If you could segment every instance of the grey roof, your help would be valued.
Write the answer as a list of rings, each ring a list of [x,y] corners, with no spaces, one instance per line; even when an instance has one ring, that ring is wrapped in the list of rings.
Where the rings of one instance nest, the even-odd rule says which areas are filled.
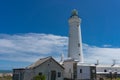
[[[96,66],[94,64],[86,63],[80,63],[80,62],[76,65],[79,66]]]
[[[52,59],[59,65],[63,68],[63,66],[61,65],[55,60],[50,56],[51,57],[42,58],[37,61],[29,66],[25,68],[30,69],[32,69],[36,67],[37,67],[50,59]]]
[[[52,57],[45,57],[47,58],[42,58],[37,61],[26,68],[30,68],[28,69],[33,68],[34,68],[45,62],[51,58]]]
[[[120,65],[114,64],[116,65],[106,64],[98,64],[100,65],[96,65],[96,67],[120,67]]]

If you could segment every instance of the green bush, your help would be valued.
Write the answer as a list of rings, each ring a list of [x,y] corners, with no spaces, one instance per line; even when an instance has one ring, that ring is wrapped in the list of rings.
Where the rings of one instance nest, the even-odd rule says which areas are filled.
[[[38,75],[34,77],[33,80],[46,80],[46,76],[44,75]]]

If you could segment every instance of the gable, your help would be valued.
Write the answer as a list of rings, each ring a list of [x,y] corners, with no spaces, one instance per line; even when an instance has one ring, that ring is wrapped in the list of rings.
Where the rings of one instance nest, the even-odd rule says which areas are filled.
[[[40,59],[31,65],[27,67],[29,69],[33,69],[45,64],[46,63],[48,65],[44,65],[46,66],[50,65],[49,64],[56,65],[63,69],[65,68],[61,65],[55,60],[51,57],[47,57],[45,58]],[[51,64],[51,62],[52,62],[52,63]]]
[[[52,58],[50,58],[50,59],[41,64],[36,67],[36,68],[39,67],[44,67],[49,68],[49,67],[54,69],[55,68],[64,69],[64,67],[62,66]]]

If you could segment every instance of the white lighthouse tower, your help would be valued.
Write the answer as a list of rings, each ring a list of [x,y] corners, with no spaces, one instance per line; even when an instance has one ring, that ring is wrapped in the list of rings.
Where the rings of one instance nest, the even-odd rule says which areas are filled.
[[[76,60],[77,60],[82,63],[84,62],[83,59],[82,43],[81,30],[80,26],[81,22],[81,20],[78,15],[78,11],[74,9],[75,10],[73,10],[68,22],[69,22],[69,42],[68,46],[69,44],[68,49],[68,57],[73,59]]]

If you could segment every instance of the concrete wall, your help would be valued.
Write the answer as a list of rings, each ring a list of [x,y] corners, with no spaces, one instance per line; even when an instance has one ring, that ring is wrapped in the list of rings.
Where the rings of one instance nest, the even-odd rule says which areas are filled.
[[[13,80],[23,80],[24,76],[24,74],[25,70],[23,69],[13,69]]]
[[[77,66],[77,79],[90,79],[91,75],[90,77],[90,66]],[[82,71],[80,71],[81,68]]]
[[[92,80],[96,79],[96,67],[94,66],[84,66],[78,65],[77,68],[77,79],[80,80]]]
[[[116,67],[106,66],[108,67],[105,66],[101,67],[96,67],[96,71],[99,72],[105,72],[106,69],[106,72],[116,72],[114,71],[120,72],[120,67]]]
[[[41,73],[46,76],[47,79],[45,80],[51,80],[51,71],[56,71],[56,80],[63,80],[63,73],[64,69],[62,68],[55,62],[51,59],[47,61],[39,66],[32,70],[26,70],[24,80],[32,80],[32,78],[40,73]],[[58,77],[58,72],[62,73],[61,74],[61,77]]]
[[[72,76],[71,75],[73,72],[73,63],[69,62],[64,62],[64,65],[63,65],[65,69],[64,72],[64,77],[67,78],[71,79]]]
[[[83,58],[82,45],[82,41],[81,32],[80,25],[81,21],[79,17],[78,16],[74,16],[70,18],[69,21],[69,27],[70,25],[69,30],[69,39],[68,52],[68,57],[72,58],[81,62],[83,62]]]
[[[64,72],[64,78],[73,79],[74,77],[75,72],[74,71],[73,67],[75,67],[73,65],[77,62],[74,61],[65,61],[63,64],[64,69],[65,67]]]
[[[23,80],[32,80],[35,75],[33,70],[28,70],[30,69],[26,70],[25,69],[24,78]]]

